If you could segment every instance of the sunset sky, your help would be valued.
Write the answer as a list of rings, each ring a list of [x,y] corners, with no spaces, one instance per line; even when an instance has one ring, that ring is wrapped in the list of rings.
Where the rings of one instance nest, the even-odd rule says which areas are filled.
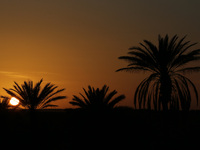
[[[118,59],[119,56],[126,55],[129,47],[134,46],[138,46],[138,43],[145,39],[157,43],[157,37],[159,33],[164,37],[167,33],[171,37],[176,34],[180,37],[187,35],[187,40],[194,42],[200,42],[200,0],[101,0],[0,0],[0,50],[1,54],[0,63],[0,94],[6,95],[2,88],[11,88],[14,80],[20,84],[25,80],[32,80],[36,82],[43,78],[45,83],[51,82],[57,85],[61,88],[67,88],[62,94],[68,97],[65,101],[58,102],[60,108],[69,108],[72,106],[68,102],[72,99],[72,95],[77,95],[83,92],[82,88],[87,88],[88,84],[95,87],[101,87],[105,84],[109,85],[111,90],[117,89],[118,94],[126,94],[126,99],[118,104],[121,106],[128,106],[133,107],[133,95],[137,86],[147,74],[142,72],[132,74],[124,72],[115,72],[115,70],[126,66],[126,63]],[[199,77],[200,73],[188,76],[196,85],[200,95],[200,84]],[[200,49],[200,43],[196,45]],[[198,108],[194,105],[193,110]]]

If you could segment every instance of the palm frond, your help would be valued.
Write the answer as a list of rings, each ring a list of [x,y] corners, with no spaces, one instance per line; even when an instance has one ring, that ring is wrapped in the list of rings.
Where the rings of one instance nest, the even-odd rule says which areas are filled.
[[[111,100],[113,96],[117,94],[117,91],[115,90],[111,92],[105,97],[105,98],[104,102],[108,104],[110,100]]]
[[[197,104],[198,106],[198,92],[195,85],[194,84],[190,79],[180,74],[175,74],[175,75],[180,77],[178,78],[181,78],[185,80],[185,82],[187,82],[191,85],[194,92],[195,92],[195,96]]]
[[[89,105],[90,103],[88,99],[86,99],[86,98],[83,94],[79,93],[83,98],[86,104]]]
[[[74,106],[79,106],[81,108],[85,108],[85,105],[82,105],[81,103],[73,101],[68,102]]]
[[[125,99],[125,95],[121,95],[117,97],[108,104],[109,106],[109,107],[113,108],[116,104],[124,99]]]
[[[58,87],[53,85],[54,84],[48,83],[47,83],[41,91],[38,96],[39,99],[42,100],[50,98],[50,96],[48,95],[52,94],[52,92]]]
[[[43,109],[51,107],[58,107],[58,105],[48,104],[47,105],[43,105],[40,109]]]
[[[41,105],[46,105],[54,101],[56,101],[61,100],[66,98],[66,96],[56,96],[58,97],[54,97],[49,99],[45,101],[46,102]],[[39,105],[39,104],[38,103],[38,105]]]
[[[0,99],[0,111],[8,109],[10,107],[9,104],[9,98],[4,96],[1,96]]]
[[[134,72],[147,71],[149,71],[149,69],[142,67],[125,67],[127,68],[123,68],[116,70],[116,72],[123,71],[128,72],[132,72],[130,73]]]
[[[135,62],[132,62],[139,66],[149,68],[151,70],[156,72],[157,70],[158,72],[158,65],[156,63],[155,59],[150,55],[147,53],[143,52],[144,50],[141,52],[142,51],[138,52],[134,51],[130,51],[128,54],[132,55],[135,59]]]
[[[185,67],[187,68],[183,68],[175,71],[175,72],[186,73],[199,72],[200,71],[200,67]]]
[[[157,73],[153,73],[155,74],[152,74],[148,77],[146,78],[140,83],[135,92],[134,101],[135,108],[137,108],[137,100],[139,103],[139,109],[143,108],[142,107],[142,105],[144,109],[145,108],[147,99],[148,99],[150,93],[149,92],[150,85],[152,81],[153,81],[157,78],[158,74]]]
[[[78,106],[82,108],[84,108],[89,104],[86,105],[83,101],[83,100],[78,97],[74,95],[73,96],[73,100],[72,98],[73,101],[68,102],[73,105]]]
[[[19,95],[11,91],[15,89],[8,89],[10,90],[3,88],[7,93],[13,97],[16,97],[18,100],[23,101],[23,99],[19,96],[17,96]]]

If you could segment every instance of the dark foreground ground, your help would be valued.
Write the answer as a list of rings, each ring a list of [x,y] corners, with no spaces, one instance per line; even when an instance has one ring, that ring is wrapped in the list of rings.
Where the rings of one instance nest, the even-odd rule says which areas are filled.
[[[168,112],[168,113],[149,111],[143,111],[128,109],[119,109],[109,113],[91,113],[70,109],[68,110],[53,110],[39,111],[33,115],[24,110],[17,111],[11,110],[5,112],[1,112],[0,117],[1,121],[0,136],[0,149],[43,149],[52,150],[91,149],[111,149],[109,150],[118,149],[164,149],[198,149],[200,146],[200,111],[180,112]]]

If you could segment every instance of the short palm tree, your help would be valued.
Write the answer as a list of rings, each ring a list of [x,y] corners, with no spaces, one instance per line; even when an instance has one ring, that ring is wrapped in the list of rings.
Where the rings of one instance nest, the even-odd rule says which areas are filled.
[[[112,100],[113,96],[117,94],[117,91],[115,90],[109,93],[108,94],[109,87],[105,85],[101,88],[103,89],[96,88],[96,90],[94,87],[88,86],[88,91],[86,91],[83,87],[84,92],[86,96],[80,93],[80,94],[82,97],[83,98],[76,97],[78,96],[73,95],[73,98],[71,102],[68,102],[71,104],[79,107],[84,109],[97,111],[108,110],[113,109],[117,103],[124,99],[126,97],[123,95],[121,95],[113,99]]]
[[[179,109],[180,106],[183,110],[187,110],[190,108],[191,100],[191,92],[194,91],[196,99],[198,105],[198,94],[195,86],[190,79],[183,75],[183,73],[192,72],[196,72],[200,71],[200,67],[198,64],[194,66],[194,62],[200,60],[200,49],[190,49],[198,43],[190,43],[190,41],[184,41],[185,37],[179,40],[177,35],[173,36],[170,40],[167,34],[163,39],[159,34],[158,39],[158,47],[149,41],[145,40],[144,39],[144,43],[140,43],[140,47],[132,47],[129,49],[128,56],[122,56],[118,58],[128,62],[128,66],[120,69],[116,71],[125,71],[129,72],[138,71],[147,71],[151,73],[149,77],[146,78],[140,83],[135,92],[134,105],[137,106],[139,102],[139,108],[147,108],[151,109],[151,105],[153,104],[155,110],[160,109],[166,110],[171,109]]]
[[[5,110],[9,108],[10,107],[11,107],[9,104],[9,98],[4,96],[1,96],[0,99],[1,97],[0,102],[0,110]]]
[[[54,96],[57,94],[63,91],[64,89],[55,90],[58,88],[54,84],[48,83],[45,85],[43,89],[41,89],[41,84],[43,80],[42,78],[40,81],[33,86],[33,81],[27,81],[29,82],[24,81],[24,84],[21,85],[21,88],[18,83],[14,82],[15,84],[12,86],[15,88],[7,89],[4,88],[4,89],[8,94],[12,96],[17,98],[20,102],[21,105],[31,110],[39,109],[43,109],[49,107],[57,107],[57,105],[51,104],[51,102],[59,100],[66,98],[66,96]]]

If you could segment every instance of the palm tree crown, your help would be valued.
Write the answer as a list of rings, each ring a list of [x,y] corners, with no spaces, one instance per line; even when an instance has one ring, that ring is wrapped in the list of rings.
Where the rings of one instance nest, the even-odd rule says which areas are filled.
[[[43,80],[42,78],[40,81],[33,86],[33,81],[27,81],[29,82],[24,81],[24,84],[21,85],[21,87],[15,82],[14,81],[15,85],[12,86],[15,88],[7,89],[4,88],[4,89],[8,94],[12,96],[17,98],[20,102],[21,105],[31,110],[39,109],[43,109],[49,107],[57,107],[57,105],[50,104],[51,102],[66,98],[66,96],[54,96],[57,94],[63,91],[65,89],[60,89],[56,91],[54,91],[58,88],[54,84],[48,83],[45,85],[43,89],[41,89],[41,84]]]
[[[82,99],[74,95],[72,101],[69,103],[76,106],[78,106],[84,109],[95,110],[106,110],[114,108],[114,107],[117,103],[125,98],[124,94],[117,97],[112,100],[113,96],[117,94],[117,91],[115,90],[109,93],[107,93],[109,89],[109,87],[105,85],[100,90],[99,88],[95,89],[94,87],[88,86],[88,91],[86,91],[83,87],[83,89],[85,93],[86,97],[82,94],[80,92],[80,94],[82,97]]]
[[[170,40],[167,34],[163,39],[159,34],[158,39],[158,47],[149,41],[145,40],[144,39],[144,43],[140,43],[140,47],[132,47],[129,49],[128,56],[122,56],[118,58],[124,60],[129,63],[127,67],[120,69],[116,71],[126,71],[130,72],[137,71],[147,71],[151,72],[150,76],[144,79],[139,85],[136,90],[135,94],[134,103],[135,107],[139,102],[139,108],[146,108],[146,106],[150,109],[152,104],[154,105],[154,109],[161,109],[161,105],[164,110],[173,109],[177,109],[181,106],[182,109],[187,110],[190,108],[191,98],[191,89],[193,89],[198,105],[198,94],[195,85],[191,81],[191,80],[181,74],[194,71],[200,71],[199,65],[195,66],[193,62],[200,60],[200,49],[191,50],[190,48],[198,43],[193,43],[191,44],[189,40],[184,43],[185,37],[179,40],[177,35],[173,36]]]

